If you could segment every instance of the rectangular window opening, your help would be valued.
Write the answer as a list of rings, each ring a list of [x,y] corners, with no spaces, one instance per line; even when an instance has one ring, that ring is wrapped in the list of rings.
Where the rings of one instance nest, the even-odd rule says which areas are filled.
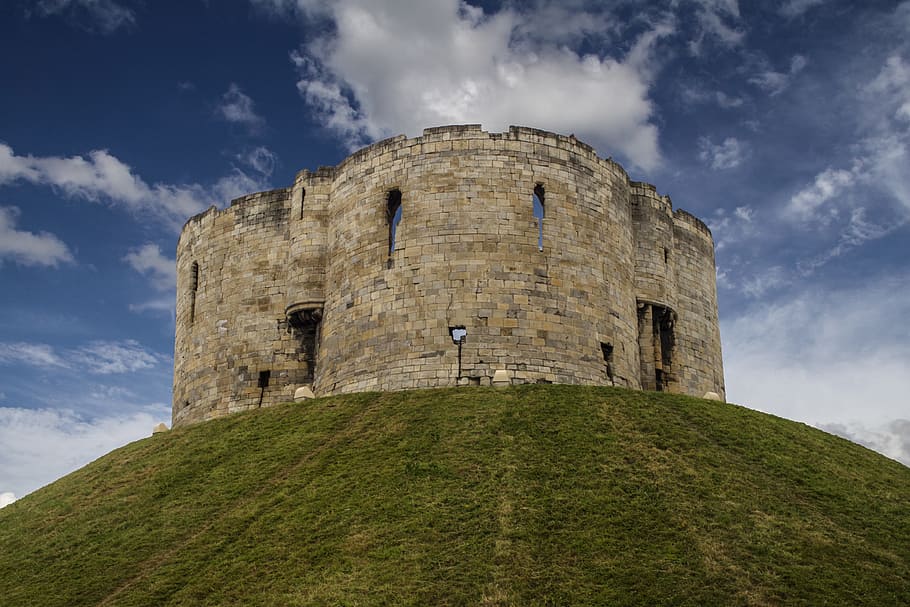
[[[193,324],[195,319],[196,297],[198,289],[199,277],[199,263],[194,261],[191,267],[191,283],[190,287],[191,289],[190,296],[189,324]]]
[[[300,345],[298,350],[300,362],[304,362],[305,368],[301,381],[306,384],[314,384],[315,378],[316,364],[321,330],[322,308],[316,308],[297,312],[290,317],[290,323],[296,334]]]
[[[400,190],[396,188],[389,191],[387,199],[386,210],[386,215],[388,226],[388,253],[390,257],[395,250],[397,231],[402,215],[402,196]]]
[[[263,389],[269,386],[270,378],[271,373],[270,370],[259,371],[258,382],[258,387]]]
[[[538,225],[538,250],[543,252],[543,222],[545,215],[545,193],[543,183],[537,183],[533,191],[533,213]]]
[[[606,375],[611,385],[614,385],[613,358],[614,348],[612,344],[608,342],[601,342],[600,345],[603,358],[605,365],[605,369]]]

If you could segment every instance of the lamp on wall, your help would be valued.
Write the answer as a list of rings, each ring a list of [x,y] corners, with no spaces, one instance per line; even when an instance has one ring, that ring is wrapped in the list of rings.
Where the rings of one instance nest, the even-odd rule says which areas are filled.
[[[458,345],[458,369],[456,382],[460,380],[462,375],[462,347],[466,340],[467,330],[463,325],[449,327],[450,336],[454,344]]]

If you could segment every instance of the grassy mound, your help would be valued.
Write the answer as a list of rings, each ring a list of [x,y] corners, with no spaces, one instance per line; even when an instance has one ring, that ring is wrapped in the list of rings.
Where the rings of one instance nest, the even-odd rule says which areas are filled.
[[[233,416],[137,441],[0,510],[0,603],[20,606],[159,605],[910,605],[910,470],[871,451],[806,426],[731,405],[672,395],[606,388],[555,386],[454,389],[334,397]]]

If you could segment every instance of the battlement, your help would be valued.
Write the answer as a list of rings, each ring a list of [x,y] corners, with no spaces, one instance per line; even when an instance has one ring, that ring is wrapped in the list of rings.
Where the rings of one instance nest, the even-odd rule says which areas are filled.
[[[505,133],[489,133],[472,124],[428,128],[418,137],[393,136],[356,151],[336,166],[299,171],[292,186],[237,198],[225,210],[209,209],[186,222],[178,244],[174,398],[174,423],[178,425],[289,400],[300,386],[322,395],[357,391],[528,382],[606,384],[693,394],[724,393],[711,234],[700,220],[677,208],[651,184],[631,180],[621,166],[574,137],[514,125]]]

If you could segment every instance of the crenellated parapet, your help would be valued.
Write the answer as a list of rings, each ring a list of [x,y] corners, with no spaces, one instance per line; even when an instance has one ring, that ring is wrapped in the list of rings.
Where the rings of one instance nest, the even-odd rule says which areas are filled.
[[[649,184],[630,181],[624,169],[574,137],[516,126],[503,133],[487,133],[477,124],[426,129],[421,137],[395,136],[359,150],[334,167],[299,172],[292,187],[242,197],[223,210],[210,209],[187,222],[178,245],[177,335],[175,352],[174,423],[183,424],[292,399],[296,389],[305,385],[318,395],[367,390],[395,390],[435,386],[533,382],[608,384],[691,393],[724,392],[714,277],[713,242],[705,224],[673,206]]]

